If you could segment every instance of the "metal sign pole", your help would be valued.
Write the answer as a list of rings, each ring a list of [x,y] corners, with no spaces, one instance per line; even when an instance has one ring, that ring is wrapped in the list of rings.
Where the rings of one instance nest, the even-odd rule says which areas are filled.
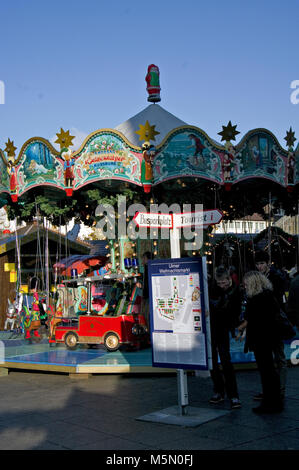
[[[187,408],[189,404],[188,390],[187,377],[187,372],[183,369],[177,369],[177,374],[178,396],[178,403],[180,411],[180,415],[183,416],[187,415]],[[171,258],[181,258],[180,247],[180,229],[176,228],[170,229],[170,238]]]
[[[178,405],[172,406],[157,412],[153,412],[135,419],[143,421],[194,427],[222,416],[230,412],[226,410],[196,408],[189,406],[187,379],[187,369],[177,369]],[[168,276],[168,272],[181,272],[180,270],[172,269],[172,265],[177,265],[172,260],[178,259],[178,266],[185,264],[179,261],[181,257],[180,248],[180,228],[185,226],[185,218],[182,225],[176,223],[175,217],[173,217],[173,228],[170,229],[170,240],[171,260],[161,260],[156,267],[155,261],[150,262],[151,288],[151,296],[156,299],[157,293],[153,293],[157,288],[160,293],[160,277]],[[208,308],[208,291],[206,261],[204,257],[202,265],[204,299],[206,307]],[[211,350],[209,329],[209,319],[205,318],[207,333],[207,356],[209,369],[211,367]],[[158,357],[153,354],[153,362],[157,366],[159,362],[166,363],[164,358],[157,353]],[[160,269],[159,265],[168,265],[169,269],[164,270],[163,274]],[[185,365],[185,360],[180,367],[188,367],[190,361]],[[158,277],[157,284],[152,282],[156,275]],[[155,338],[153,338],[153,353],[154,351]],[[160,336],[155,343],[159,345]],[[177,367],[178,363],[174,364],[171,360],[173,366]],[[154,315],[155,307],[150,314]],[[140,221],[136,220],[137,226]],[[199,363],[198,357],[196,364]],[[193,310],[199,312],[201,310]]]

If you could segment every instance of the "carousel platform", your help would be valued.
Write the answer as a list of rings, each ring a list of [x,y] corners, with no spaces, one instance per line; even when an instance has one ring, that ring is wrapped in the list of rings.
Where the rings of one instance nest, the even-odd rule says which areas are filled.
[[[124,347],[115,352],[107,352],[105,348],[101,345],[90,348],[84,345],[80,346],[74,351],[70,351],[62,344],[49,344],[48,340],[44,339],[38,343],[29,344],[22,336],[11,332],[0,332],[0,340],[3,347],[4,345],[4,357],[0,362],[0,367],[8,369],[21,369],[68,373],[73,374],[134,373],[148,373],[167,372],[167,369],[160,369],[152,367],[152,353],[150,347],[144,349],[127,351]]]
[[[104,346],[99,345],[92,348],[85,346],[80,346],[74,351],[69,351],[63,344],[55,345],[50,345],[47,339],[43,339],[41,342],[37,343],[28,344],[22,334],[8,331],[0,331],[0,341],[2,356],[0,359],[0,373],[12,369],[43,371],[62,373],[67,373],[73,376],[80,374],[111,374],[138,373],[142,374],[147,373],[153,374],[162,373],[175,373],[175,369],[152,367],[152,351],[150,347],[143,349],[129,351],[125,348],[121,348],[115,352],[107,352]],[[244,354],[243,350],[244,344],[232,340],[231,347],[231,356],[236,368],[241,369],[251,368],[255,367],[254,357],[252,353]],[[299,331],[297,335],[293,340],[285,342],[285,352],[289,361],[294,350],[291,346],[295,340],[299,345]]]

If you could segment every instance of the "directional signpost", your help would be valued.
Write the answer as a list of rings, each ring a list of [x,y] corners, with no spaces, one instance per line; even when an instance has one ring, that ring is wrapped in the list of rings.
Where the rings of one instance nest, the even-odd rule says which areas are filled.
[[[143,212],[137,212],[134,217],[133,219],[137,226],[141,227],[154,228],[167,228],[172,229],[173,227],[173,218],[172,214],[149,213]]]
[[[163,228],[174,229],[188,227],[206,228],[211,225],[218,224],[221,220],[223,216],[222,212],[216,208],[212,210],[205,210],[201,211],[166,214],[148,212],[137,212],[133,219],[137,226],[151,228]]]
[[[181,256],[180,249],[180,228],[188,227],[205,228],[220,222],[223,215],[218,209],[200,211],[168,214],[138,212],[133,219],[138,227],[159,228],[170,228],[170,234],[171,260],[160,260],[160,264],[176,261],[179,266]],[[200,409],[200,415],[198,410],[191,408],[188,415],[187,408],[189,404],[187,381],[187,368],[191,369],[193,361],[185,366],[175,360],[172,364],[172,367],[178,366],[177,370],[178,382],[179,416],[178,416],[176,407],[172,407],[157,413],[144,416],[138,419],[145,421],[163,422],[167,424],[176,424],[194,426],[218,417],[227,412],[216,410],[208,410]],[[203,368],[211,369],[211,355],[210,332],[209,315],[205,314],[203,309],[203,321],[205,325],[206,349],[207,353],[206,364]],[[201,258],[200,261],[202,267],[201,282],[202,293],[206,310],[208,310],[208,294],[206,265],[205,258]],[[159,262],[151,261],[149,265],[150,280],[151,308],[151,324],[154,325],[154,319],[157,314],[153,307],[153,276],[154,263],[159,264]],[[172,349],[168,352],[167,347],[166,335],[157,330],[158,340],[162,337],[166,342],[164,355],[167,357],[173,353]],[[180,335],[176,331],[172,331],[174,338],[168,338],[171,345],[175,339],[180,344]],[[189,338],[191,345],[194,333],[189,335],[184,334],[183,348],[186,348],[186,342]],[[153,353],[153,357],[159,353],[160,344],[156,352],[155,348],[155,342],[152,340]],[[175,355],[178,357],[183,357],[185,353],[178,350]],[[191,260],[181,260],[186,263],[195,262]],[[154,334],[154,329],[152,325],[152,334]],[[199,274],[194,274],[195,278]],[[191,299],[187,301],[192,303]],[[194,354],[198,354],[197,350]],[[167,367],[166,363],[163,367]]]
[[[173,214],[173,228],[178,228],[189,227],[193,226],[199,228],[205,228],[211,225],[218,224],[221,220],[223,216],[222,212],[217,209],[212,210],[205,210],[194,212],[187,213]]]

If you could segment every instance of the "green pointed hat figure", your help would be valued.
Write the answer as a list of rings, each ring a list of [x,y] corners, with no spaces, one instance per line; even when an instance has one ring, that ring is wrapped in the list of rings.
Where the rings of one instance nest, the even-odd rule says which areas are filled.
[[[296,140],[295,136],[295,132],[291,129],[293,128],[291,126],[288,132],[287,130],[286,136],[284,138],[287,144],[288,148],[287,172],[287,190],[288,192],[292,192],[294,188],[295,181],[296,165],[296,156],[294,150],[294,145]]]
[[[225,141],[225,150],[222,162],[223,172],[224,186],[226,191],[231,191],[232,181],[231,183],[234,167],[234,161],[235,151],[234,147],[231,142],[231,140],[235,140],[235,138],[240,132],[236,130],[237,125],[232,125],[230,120],[227,126],[222,126],[222,131],[217,134],[222,136],[221,141]]]
[[[74,160],[72,157],[72,153],[69,147],[70,147],[74,144],[72,142],[75,136],[70,135],[69,131],[64,131],[61,127],[60,133],[57,133],[57,140],[54,142],[60,145],[60,154],[64,161],[64,172],[66,191],[67,196],[71,196],[73,192],[73,170]]]
[[[154,157],[156,153],[156,150],[154,145],[150,143],[150,140],[155,140],[155,136],[159,134],[155,129],[155,125],[151,126],[147,120],[145,125],[139,125],[139,130],[134,132],[139,135],[139,140],[144,142],[142,145],[143,154],[143,158],[141,166],[141,181],[143,185],[145,193],[150,193],[152,185],[153,179],[153,171],[152,169]]]
[[[17,147],[14,146],[14,142],[12,141],[8,138],[8,141],[6,142],[6,146],[4,150],[6,153],[8,157],[7,168],[7,170],[9,177],[10,190],[11,198],[13,202],[17,202],[18,198],[17,189],[18,189],[17,182],[17,178],[15,164],[15,154]]]

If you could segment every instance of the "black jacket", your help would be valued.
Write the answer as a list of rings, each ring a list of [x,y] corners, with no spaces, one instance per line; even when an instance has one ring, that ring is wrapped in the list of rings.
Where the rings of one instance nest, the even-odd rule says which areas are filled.
[[[281,309],[285,309],[284,300],[285,290],[286,280],[282,272],[278,270],[273,267],[271,267],[269,272],[267,276],[270,282],[272,283],[273,287],[273,292],[280,305]]]
[[[145,299],[149,299],[149,288],[148,271],[148,265],[146,264],[144,265],[143,282],[143,298]]]
[[[288,317],[292,324],[297,326],[298,329],[299,325],[299,275],[297,274],[292,280],[290,284],[289,291],[287,306],[287,311]]]
[[[258,347],[272,348],[279,340],[279,334],[277,327],[276,318],[280,310],[280,306],[272,291],[264,290],[263,292],[252,297],[247,298],[245,317],[248,323],[246,330],[246,335],[245,352],[249,350],[252,351]]]
[[[211,287],[209,292],[210,302],[211,333],[218,336],[222,334],[226,334],[230,331],[234,337],[235,328],[240,324],[241,306],[241,301],[242,301],[240,288],[234,284],[226,290],[223,290],[216,285]]]

